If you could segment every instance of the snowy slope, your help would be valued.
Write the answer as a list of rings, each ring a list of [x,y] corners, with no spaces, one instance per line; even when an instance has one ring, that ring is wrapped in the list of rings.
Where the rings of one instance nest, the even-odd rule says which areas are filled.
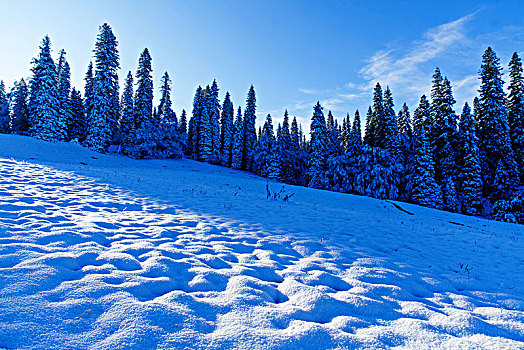
[[[75,145],[44,142],[25,137],[0,135],[0,349],[81,348],[105,349],[196,348],[222,349],[427,348],[473,348],[509,349],[524,348],[524,226],[489,221],[415,206],[286,185],[278,199],[266,199],[266,181],[250,174],[187,160],[134,160],[118,156],[97,154]],[[283,185],[269,182],[270,191],[278,193]],[[283,196],[292,194],[290,201],[283,201]]]

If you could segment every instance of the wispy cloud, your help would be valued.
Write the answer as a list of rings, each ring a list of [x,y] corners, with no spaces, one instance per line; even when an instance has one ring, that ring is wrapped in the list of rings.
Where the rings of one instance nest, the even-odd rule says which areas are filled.
[[[360,74],[366,79],[368,89],[373,87],[377,81],[390,86],[394,89],[398,89],[414,91],[419,91],[429,86],[428,75],[426,64],[448,53],[459,46],[466,41],[466,24],[475,16],[476,12],[474,12],[451,22],[443,24],[428,30],[424,33],[421,40],[413,42],[408,48],[403,51],[390,49],[388,50],[380,50],[367,60],[367,64],[360,70]]]

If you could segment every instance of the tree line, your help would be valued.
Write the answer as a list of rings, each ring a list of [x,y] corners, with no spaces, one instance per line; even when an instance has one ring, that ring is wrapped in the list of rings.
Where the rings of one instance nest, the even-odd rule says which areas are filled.
[[[327,119],[319,102],[314,106],[308,140],[295,116],[291,121],[286,109],[282,123],[274,127],[271,115],[267,115],[261,127],[256,127],[256,95],[253,85],[249,89],[244,109],[239,106],[235,109],[229,91],[220,104],[218,82],[196,89],[190,118],[184,109],[178,118],[171,102],[171,79],[166,71],[160,80],[160,103],[154,107],[153,99],[152,58],[147,48],[140,54],[136,75],[128,72],[121,95],[118,76],[119,64],[118,43],[111,27],[103,23],[96,40],[93,61],[88,65],[83,94],[71,85],[70,70],[65,51],[61,50],[56,63],[51,54],[51,42],[48,36],[43,37],[38,56],[32,60],[31,76],[27,83],[20,78],[8,93],[0,81],[0,132],[32,136],[43,140],[76,142],[98,152],[114,151],[135,158],[178,158],[184,155],[196,160],[248,171],[286,183],[314,188],[408,202],[469,215],[479,215],[509,222],[524,223],[524,196],[520,190],[524,176],[524,93],[521,58],[515,52],[509,63],[509,93],[505,94],[502,69],[499,58],[489,46],[484,53],[479,73],[481,83],[478,96],[469,104],[465,103],[459,116],[455,111],[451,81],[437,68],[434,72],[430,97],[422,96],[412,116],[406,103],[395,113],[392,91],[377,83],[362,128],[359,110],[351,119],[348,113],[340,122],[328,110]]]

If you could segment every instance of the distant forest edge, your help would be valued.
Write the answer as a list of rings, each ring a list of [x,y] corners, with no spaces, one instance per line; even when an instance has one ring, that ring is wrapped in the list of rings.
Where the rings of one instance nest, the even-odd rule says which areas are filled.
[[[135,158],[178,158],[184,155],[196,160],[244,170],[285,183],[385,199],[398,200],[469,215],[478,215],[508,222],[524,223],[524,196],[521,185],[524,179],[524,92],[521,60],[515,51],[509,63],[509,95],[505,93],[500,60],[489,46],[484,53],[479,73],[481,84],[471,108],[466,102],[459,117],[454,110],[455,101],[450,81],[436,67],[429,99],[423,94],[412,118],[406,103],[396,114],[391,90],[377,83],[374,89],[372,104],[367,110],[363,133],[358,109],[351,121],[349,114],[339,122],[329,110],[326,120],[321,103],[314,105],[309,139],[303,134],[301,125],[285,111],[283,122],[274,130],[271,116],[267,115],[263,126],[256,130],[256,94],[253,86],[249,89],[244,110],[239,106],[236,112],[228,91],[221,105],[218,94],[219,90],[216,80],[206,87],[197,87],[190,118],[183,109],[178,118],[172,107],[170,77],[166,71],[160,81],[160,104],[153,107],[153,87],[151,57],[147,48],[141,53],[136,74],[128,72],[121,95],[118,78],[119,62],[118,43],[110,25],[102,24],[96,40],[93,58],[86,71],[83,97],[79,90],[71,86],[69,66],[64,49],[59,52],[58,63],[51,56],[51,41],[47,35],[42,40],[38,57],[33,59],[29,82],[19,79],[7,93],[4,83],[0,82],[0,132],[31,136],[42,140],[75,142],[98,152],[117,152]]]

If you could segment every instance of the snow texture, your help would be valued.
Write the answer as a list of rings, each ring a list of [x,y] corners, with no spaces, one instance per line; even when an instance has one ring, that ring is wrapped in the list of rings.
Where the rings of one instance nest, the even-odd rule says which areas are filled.
[[[0,348],[15,349],[170,349],[174,348],[245,349],[406,348],[515,349],[524,347],[524,231],[522,226],[479,219],[401,203],[292,186],[269,182],[269,191],[278,194],[267,199],[266,180],[247,173],[188,160],[135,160],[119,156],[98,154],[74,144],[50,143],[22,136],[0,134]],[[285,202],[284,195],[295,193]]]

